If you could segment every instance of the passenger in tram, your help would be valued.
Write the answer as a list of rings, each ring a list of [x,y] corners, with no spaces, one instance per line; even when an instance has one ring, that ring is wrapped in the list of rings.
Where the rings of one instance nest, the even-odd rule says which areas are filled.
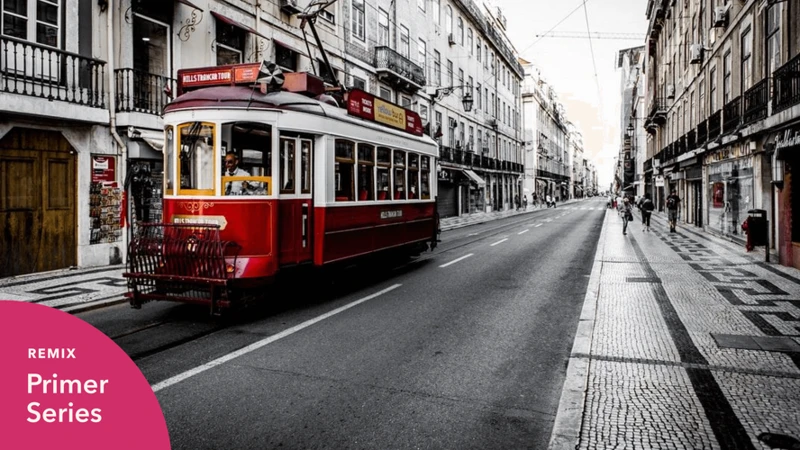
[[[225,187],[225,195],[256,195],[263,194],[263,190],[262,183],[258,182],[238,181],[229,181]],[[238,166],[239,162],[238,156],[234,152],[230,151],[225,154],[225,170],[222,176],[234,177],[249,177],[250,173]]]

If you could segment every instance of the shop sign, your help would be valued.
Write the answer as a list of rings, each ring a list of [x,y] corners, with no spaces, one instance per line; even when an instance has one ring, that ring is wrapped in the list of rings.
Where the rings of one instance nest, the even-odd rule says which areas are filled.
[[[348,92],[347,103],[347,109],[349,114],[371,121],[402,130],[418,136],[423,136],[423,129],[422,122],[418,114],[415,112],[388,102],[364,91],[357,89],[353,89]]]
[[[92,155],[92,183],[113,183],[116,181],[115,164],[116,160],[114,156]]]
[[[664,177],[661,175],[660,175],[655,178],[655,186],[658,187],[664,187]]]
[[[777,134],[774,141],[776,150],[788,149],[796,146],[800,146],[800,131],[793,129],[785,129],[782,134]]]

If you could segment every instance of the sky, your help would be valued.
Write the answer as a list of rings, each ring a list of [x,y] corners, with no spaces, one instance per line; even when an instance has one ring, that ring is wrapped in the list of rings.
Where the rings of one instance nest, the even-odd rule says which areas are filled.
[[[595,162],[600,189],[607,189],[613,177],[613,158],[618,155],[620,143],[620,94],[621,72],[616,67],[618,50],[644,45],[644,39],[639,40],[538,37],[554,27],[553,32],[587,32],[587,26],[592,33],[634,33],[644,35],[648,29],[645,11],[647,0],[549,0],[490,0],[495,6],[500,8],[507,19],[506,34],[520,56],[538,66],[547,82],[554,87],[560,101],[567,109],[567,118],[576,125],[583,135],[585,154]],[[572,15],[556,26],[573,11]],[[594,66],[591,60],[594,53]]]

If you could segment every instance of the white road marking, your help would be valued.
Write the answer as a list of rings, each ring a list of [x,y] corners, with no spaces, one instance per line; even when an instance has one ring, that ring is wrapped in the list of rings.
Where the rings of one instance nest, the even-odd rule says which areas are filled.
[[[499,244],[508,240],[508,238],[504,238],[506,239],[503,239],[492,244],[489,246],[494,246]]]
[[[467,235],[467,237],[471,236],[475,236],[481,233],[479,232],[474,232],[476,233],[471,233]]]
[[[539,224],[534,225],[534,227],[539,227],[543,225],[542,223],[537,223]]]
[[[179,374],[162,381],[151,386],[152,390],[156,392],[185,380],[196,375],[258,349],[295,333],[301,330],[333,316],[353,307],[400,287],[402,284],[395,284],[385,289],[343,306],[315,318],[306,321],[267,338],[263,339],[238,350],[208,362],[202,365]]]
[[[529,229],[526,229],[518,233],[518,235],[521,235],[529,231]]]
[[[471,253],[466,255],[449,262],[438,267],[443,268],[449,266],[474,255]]]

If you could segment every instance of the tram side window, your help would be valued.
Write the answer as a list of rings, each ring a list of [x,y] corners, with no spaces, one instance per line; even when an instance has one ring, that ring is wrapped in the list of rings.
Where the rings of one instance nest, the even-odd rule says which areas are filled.
[[[377,200],[391,200],[392,196],[389,194],[391,190],[391,182],[390,178],[391,168],[391,149],[383,147],[377,147],[377,187],[378,191],[377,196]]]
[[[336,139],[335,144],[335,201],[354,201],[354,164],[355,166],[354,150],[355,144],[351,141]]]
[[[183,190],[190,194],[200,194],[213,195],[215,182],[214,173],[214,163],[215,127],[212,123],[192,122],[179,127],[179,146],[180,150],[179,161],[179,190]]]
[[[174,186],[174,158],[175,154],[174,137],[174,131],[172,126],[168,126],[165,128],[166,138],[164,148],[164,156],[165,160],[164,167],[164,193],[168,195],[174,194],[173,190]]]
[[[281,138],[281,143],[280,160],[279,164],[280,168],[281,193],[292,194],[295,192],[295,156],[296,154],[295,139],[291,138]]]
[[[311,193],[311,177],[312,163],[311,154],[312,142],[303,138],[300,142],[301,148],[301,193]]]
[[[374,200],[374,147],[366,144],[358,144],[358,185],[359,183],[358,200],[361,201]]]
[[[420,199],[430,199],[430,156],[421,156],[421,188]]]
[[[419,155],[409,153],[408,158],[409,162],[408,177],[408,199],[417,199],[419,190]]]
[[[402,200],[406,199],[405,186],[405,176],[406,172],[405,167],[405,152],[396,150],[394,152],[393,164],[394,166],[394,200]]]
[[[223,125],[222,130],[223,147],[221,152],[222,164],[222,195],[267,195],[271,194],[272,156],[272,134],[270,125],[252,122],[238,122]]]

